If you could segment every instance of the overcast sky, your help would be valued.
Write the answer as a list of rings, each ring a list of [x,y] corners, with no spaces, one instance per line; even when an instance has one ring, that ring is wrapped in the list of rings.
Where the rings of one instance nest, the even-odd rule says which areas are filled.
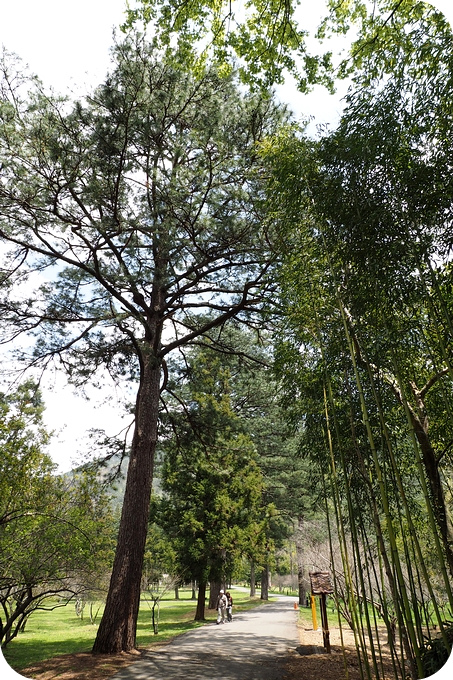
[[[109,64],[109,48],[112,43],[112,30],[120,25],[124,17],[123,10],[126,0],[80,0],[69,2],[62,0],[0,0],[0,42],[8,51],[15,52],[44,83],[62,93],[72,90],[82,93],[102,81]],[[51,455],[63,471],[69,469],[78,449],[83,449],[84,445],[82,437],[87,428],[99,426],[107,427],[113,435],[119,428],[117,412],[112,408],[116,396],[112,393],[109,405],[95,408],[96,393],[90,403],[76,397],[62,376],[57,378],[57,384],[54,390],[45,392],[46,420],[49,428],[62,431],[51,446]],[[341,110],[340,95],[331,98],[322,87],[309,97],[293,96],[294,92],[289,88],[281,94],[294,106],[300,107],[304,114],[313,114],[317,123],[334,122]],[[311,0],[301,0],[301,10],[304,16],[310,17],[313,26],[313,11],[322,4]],[[438,0],[435,4],[451,18],[453,14],[453,3],[449,0]]]
[[[124,0],[76,0],[0,0],[0,42],[10,51],[17,53],[44,82],[62,93],[74,88],[82,92],[101,81],[107,69],[113,28],[122,23]],[[109,406],[94,408],[95,401],[86,402],[74,395],[61,376],[57,381],[56,389],[45,393],[48,427],[62,431],[55,440],[50,452],[62,471],[68,470],[79,449],[83,449],[83,434],[87,428],[100,425],[109,429],[112,435],[119,427],[118,417],[114,408],[115,394],[111,393]],[[321,88],[317,88],[315,94],[310,97],[309,104],[304,99],[304,110],[315,116],[318,123],[328,121],[341,109]],[[0,652],[0,675],[10,680],[23,678],[7,665]],[[453,0],[437,0],[433,3],[453,22]],[[433,680],[445,680],[452,677],[453,658],[446,666],[433,676]],[[311,9],[321,3],[311,0],[301,0],[301,5]]]

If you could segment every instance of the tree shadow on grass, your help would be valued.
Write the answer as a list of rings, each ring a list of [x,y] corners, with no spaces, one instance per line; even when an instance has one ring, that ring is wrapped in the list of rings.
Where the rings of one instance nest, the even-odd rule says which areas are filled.
[[[41,662],[35,663],[19,671],[25,677],[33,676],[36,680],[52,680],[56,678],[62,680],[107,680],[123,668],[135,663],[139,657],[135,654],[101,655],[94,655],[88,653],[67,654],[51,658]]]
[[[93,640],[87,640],[86,637],[79,638],[75,635],[68,636],[66,639],[62,639],[51,641],[46,641],[42,639],[27,639],[22,642],[20,637],[14,640],[3,650],[3,654],[7,662],[14,670],[19,671],[30,664],[30,660],[33,659],[33,663],[50,659],[55,656],[72,653],[90,652],[96,632],[94,628],[93,633]]]

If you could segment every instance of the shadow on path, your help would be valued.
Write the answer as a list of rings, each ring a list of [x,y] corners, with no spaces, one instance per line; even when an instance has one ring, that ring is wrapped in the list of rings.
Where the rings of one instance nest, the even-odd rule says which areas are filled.
[[[184,634],[175,639],[168,645],[159,650],[146,653],[140,660],[117,673],[112,680],[193,680],[212,680],[216,678],[223,680],[282,680],[284,664],[288,654],[300,645],[296,623],[298,615],[293,606],[294,598],[282,598],[277,601],[262,605],[253,610],[236,615],[232,623],[207,625]]]

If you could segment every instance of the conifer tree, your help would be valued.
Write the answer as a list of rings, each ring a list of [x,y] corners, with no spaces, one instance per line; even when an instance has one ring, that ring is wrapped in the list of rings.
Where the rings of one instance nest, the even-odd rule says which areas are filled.
[[[114,380],[131,379],[137,386],[134,428],[118,542],[108,598],[93,651],[111,653],[134,649],[159,412],[160,393],[165,389],[166,359],[173,350],[189,344],[235,317],[251,324],[260,316],[265,300],[272,300],[273,234],[262,218],[262,179],[258,171],[257,141],[277,127],[283,115],[270,96],[241,95],[233,75],[225,76],[210,68],[193,75],[173,59],[169,66],[144,39],[132,35],[114,47],[112,69],[102,84],[82,101],[68,102],[46,93],[38,80],[29,79],[6,57],[2,63],[0,131],[0,236],[4,246],[1,321],[5,340],[29,333],[38,337],[32,356],[23,358],[37,368],[56,361],[76,385],[96,382],[98,375],[107,370]],[[28,278],[32,282],[25,292],[21,286]]]

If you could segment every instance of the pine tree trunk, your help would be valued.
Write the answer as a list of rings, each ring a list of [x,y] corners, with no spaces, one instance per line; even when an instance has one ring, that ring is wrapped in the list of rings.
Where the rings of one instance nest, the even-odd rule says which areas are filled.
[[[255,563],[252,559],[251,563],[250,580],[250,597],[255,597],[256,595],[256,584],[255,567]]]
[[[143,359],[141,384],[137,395],[135,428],[131,451],[116,551],[108,595],[104,612],[92,651],[97,654],[108,654],[132,651],[136,645],[136,628],[140,599],[142,571],[149,516],[149,507],[152,482],[154,454],[156,445],[160,383],[160,367],[155,365],[151,352]]]
[[[222,584],[220,580],[216,580],[210,579],[210,590],[209,605],[209,609],[215,609],[216,604],[218,596],[222,587]]]
[[[266,565],[263,569],[261,579],[261,600],[268,600],[269,582],[269,568],[267,564]]]
[[[194,621],[205,621],[205,610],[206,588],[206,582],[200,580],[198,587],[198,593],[197,606]]]

